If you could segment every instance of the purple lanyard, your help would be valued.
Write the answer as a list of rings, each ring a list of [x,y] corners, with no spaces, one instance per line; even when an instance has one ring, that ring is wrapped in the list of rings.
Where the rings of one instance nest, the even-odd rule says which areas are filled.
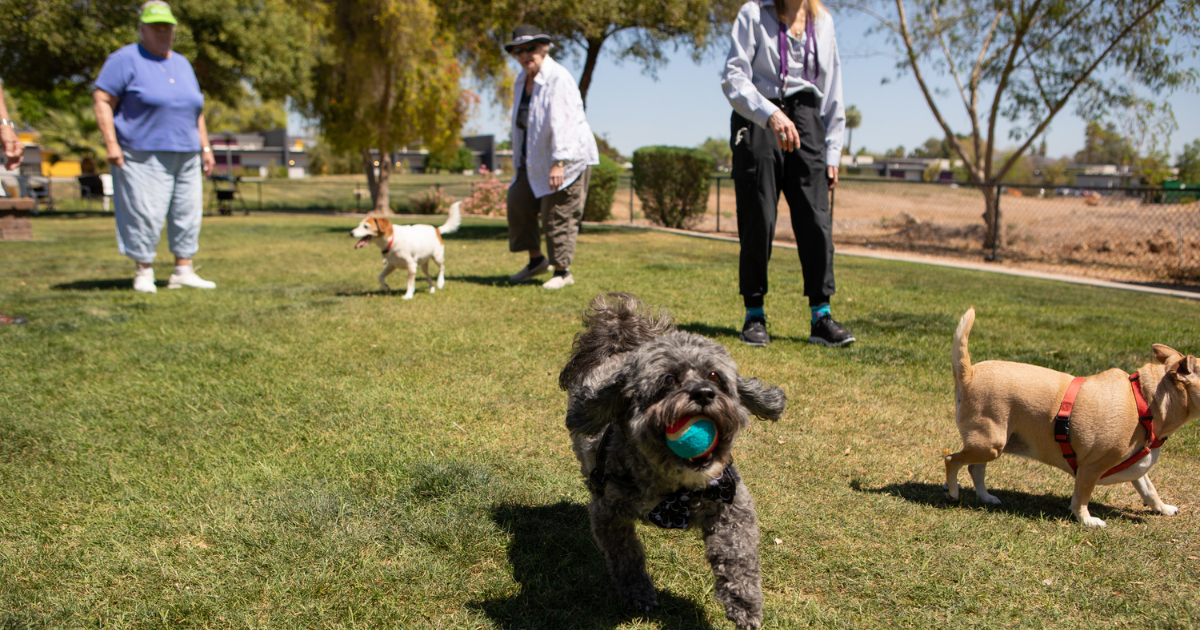
[[[806,20],[805,32],[806,38],[804,49],[804,59],[801,74],[801,78],[815,85],[819,72],[819,61],[815,41],[815,33],[813,16],[809,16]],[[786,86],[786,80],[788,73],[789,45],[787,33],[789,29],[780,21],[779,36],[780,64],[781,96]],[[811,78],[808,74],[809,60],[810,53],[813,58],[813,72]]]

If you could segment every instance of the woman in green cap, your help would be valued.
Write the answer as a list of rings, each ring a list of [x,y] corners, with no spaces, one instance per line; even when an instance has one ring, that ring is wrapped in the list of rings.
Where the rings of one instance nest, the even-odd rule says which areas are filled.
[[[166,224],[171,252],[175,255],[175,268],[166,285],[172,289],[184,287],[212,289],[217,285],[196,275],[191,262],[196,253],[203,209],[202,176],[211,173],[214,161],[202,112],[204,99],[189,61],[172,50],[177,21],[166,1],[152,0],[143,4],[138,28],[140,42],[123,47],[108,57],[95,83],[94,98],[96,118],[105,140],[108,160],[113,172],[114,204],[119,252],[135,261],[134,291],[157,293],[152,266],[162,228]]]

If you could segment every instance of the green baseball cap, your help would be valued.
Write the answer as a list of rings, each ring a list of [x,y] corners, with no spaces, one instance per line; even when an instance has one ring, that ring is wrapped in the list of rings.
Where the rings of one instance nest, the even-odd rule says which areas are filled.
[[[178,24],[169,7],[162,5],[152,5],[146,7],[140,17],[140,22],[145,23],[168,23],[174,25]]]

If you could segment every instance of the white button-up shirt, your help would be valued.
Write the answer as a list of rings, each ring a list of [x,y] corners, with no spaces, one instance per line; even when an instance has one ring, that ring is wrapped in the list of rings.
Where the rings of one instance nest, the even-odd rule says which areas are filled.
[[[528,150],[526,165],[528,180],[536,197],[540,198],[554,192],[549,186],[550,171],[556,161],[565,161],[563,189],[575,181],[589,165],[599,164],[599,154],[595,138],[586,120],[581,96],[576,81],[567,69],[547,55],[535,77],[529,105],[527,129],[521,130],[517,125],[518,112],[527,74],[523,69],[519,74],[514,85],[511,137],[514,169],[521,163],[523,148]],[[524,136],[527,132],[529,137],[526,144]]]
[[[768,100],[782,98],[807,90],[817,94],[819,111],[826,128],[826,164],[836,167],[840,162],[845,126],[845,119],[840,62],[832,16],[823,10],[814,20],[815,48],[819,64],[818,73],[813,83],[804,78],[804,49],[808,45],[806,33],[797,38],[788,32],[788,70],[785,82],[780,81],[780,55],[778,37],[782,26],[776,17],[773,0],[752,0],[741,6],[733,27],[731,44],[722,78],[723,90],[734,110],[749,120],[765,128],[769,119],[779,108]],[[808,74],[812,73],[810,56]]]

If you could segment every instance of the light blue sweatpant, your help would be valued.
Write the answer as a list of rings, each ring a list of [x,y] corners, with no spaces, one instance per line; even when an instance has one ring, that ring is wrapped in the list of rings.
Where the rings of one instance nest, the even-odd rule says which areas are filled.
[[[154,261],[162,227],[166,223],[171,253],[180,258],[192,258],[197,252],[203,209],[202,171],[200,153],[193,152],[142,151],[123,149],[125,166],[112,168],[118,252],[137,262],[149,264]]]

